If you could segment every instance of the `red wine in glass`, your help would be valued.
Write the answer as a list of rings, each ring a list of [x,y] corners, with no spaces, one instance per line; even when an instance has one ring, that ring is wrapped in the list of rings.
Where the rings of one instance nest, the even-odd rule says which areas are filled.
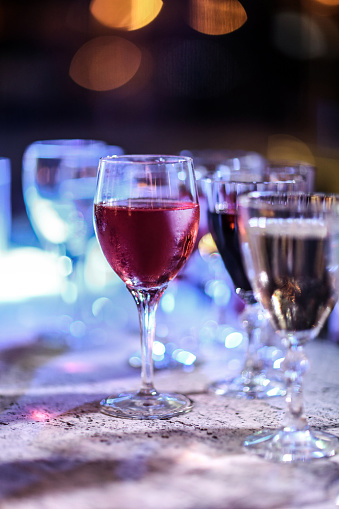
[[[99,242],[109,264],[117,274],[125,283],[134,287],[152,288],[161,286],[173,279],[185,263],[193,248],[195,241],[199,218],[199,208],[197,204],[173,201],[153,203],[152,208],[143,200],[136,199],[128,206],[124,203],[112,205],[101,203],[95,205],[95,213],[97,234]]]
[[[220,213],[208,211],[208,221],[211,234],[224,263],[225,266],[231,278],[235,288],[239,288],[246,292],[251,292],[252,289],[247,277],[242,259],[236,215],[233,213],[220,212]]]

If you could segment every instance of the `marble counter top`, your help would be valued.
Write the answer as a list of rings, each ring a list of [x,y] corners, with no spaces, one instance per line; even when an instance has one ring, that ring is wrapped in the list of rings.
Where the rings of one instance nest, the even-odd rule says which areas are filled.
[[[296,465],[271,463],[243,452],[242,443],[245,436],[261,428],[279,426],[285,403],[279,398],[269,401],[247,401],[215,396],[206,392],[206,385],[223,371],[219,363],[205,362],[190,372],[171,370],[156,372],[156,388],[186,392],[195,401],[193,412],[170,420],[152,421],[120,420],[101,414],[98,409],[100,399],[118,390],[138,388],[139,371],[128,366],[126,349],[119,349],[116,344],[77,350],[55,349],[46,342],[35,339],[3,348],[1,352],[0,406],[0,509],[134,509],[138,507],[145,509],[329,509],[335,507],[332,484],[339,476],[339,456]],[[306,412],[311,426],[339,435],[339,347],[327,341],[318,340],[307,346],[312,368],[306,378],[305,395]],[[137,335],[123,338],[124,344],[137,344]]]

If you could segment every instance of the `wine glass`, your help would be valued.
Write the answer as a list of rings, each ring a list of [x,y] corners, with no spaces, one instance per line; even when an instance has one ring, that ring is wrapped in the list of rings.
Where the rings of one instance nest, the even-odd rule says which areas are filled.
[[[230,379],[217,380],[210,385],[210,389],[218,395],[229,395],[245,398],[265,398],[285,395],[285,384],[277,377],[269,377],[263,360],[260,356],[259,351],[262,346],[260,333],[266,322],[260,305],[254,296],[252,286],[245,271],[240,248],[239,230],[237,222],[237,206],[240,195],[257,190],[293,191],[303,189],[305,185],[304,180],[288,180],[277,182],[267,182],[255,181],[253,176],[247,172],[234,174],[230,180],[222,180],[218,178],[209,178],[204,180],[204,188],[208,203],[208,219],[210,231],[237,293],[244,303],[244,310],[240,317],[248,337],[248,344],[245,362],[240,374]]]
[[[192,251],[197,235],[199,223],[199,209],[197,191],[192,159],[180,156],[146,155],[109,156],[100,160],[94,206],[94,221],[96,234],[104,255],[112,268],[125,284],[135,301],[138,309],[141,337],[142,364],[141,369],[141,388],[134,392],[126,392],[108,397],[101,402],[101,410],[111,416],[139,419],[155,419],[167,418],[187,412],[192,409],[192,401],[184,395],[173,393],[160,393],[153,387],[153,371],[152,350],[155,328],[155,314],[159,301],[169,282],[174,278],[185,263]]]
[[[23,157],[23,194],[30,222],[42,246],[46,249],[56,253],[61,273],[64,277],[61,295],[69,313],[62,322],[61,330],[67,332],[62,340],[68,342],[69,346],[74,346],[80,338],[82,345],[91,320],[91,313],[84,304],[85,289],[83,274],[83,265],[89,239],[94,236],[92,207],[96,184],[96,177],[99,158],[108,153],[123,153],[119,146],[107,146],[104,141],[77,139],[53,140],[35,141],[26,148]]]
[[[287,347],[287,353],[282,365],[287,389],[286,396],[287,413],[283,427],[278,430],[264,430],[246,438],[245,445],[248,450],[268,459],[285,462],[302,461],[334,455],[339,443],[337,438],[321,431],[312,430],[308,427],[303,408],[302,397],[303,376],[309,365],[303,349],[304,344],[317,336],[336,303],[338,289],[337,284],[339,232],[338,226],[339,196],[320,194],[254,192],[240,197],[238,207],[239,227],[245,265],[256,297],[267,312],[273,327]]]
[[[305,179],[306,183],[306,188],[307,192],[314,192],[315,187],[316,169],[312,164],[303,162],[281,161],[268,161],[265,169],[264,174],[266,179],[272,181],[281,180],[286,177],[290,179],[300,176]]]

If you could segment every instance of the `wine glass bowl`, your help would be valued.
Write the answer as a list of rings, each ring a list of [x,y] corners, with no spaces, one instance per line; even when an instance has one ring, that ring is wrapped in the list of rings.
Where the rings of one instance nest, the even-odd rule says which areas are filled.
[[[135,301],[138,309],[141,335],[141,355],[142,359],[141,376],[142,381],[140,390],[111,396],[100,403],[103,412],[113,416],[140,419],[168,418],[189,411],[192,407],[192,401],[184,395],[173,393],[158,393],[153,386],[152,348],[155,329],[155,314],[159,301],[169,282],[176,276],[187,260],[193,249],[197,234],[199,222],[199,207],[192,158],[179,156],[145,155],[131,155],[104,158],[100,160],[94,206],[94,221],[97,238],[108,263],[125,284]]]
[[[273,327],[287,347],[287,353],[282,365],[286,386],[286,403],[287,411],[283,427],[278,430],[261,431],[245,439],[245,445],[248,450],[266,458],[284,462],[302,461],[334,455],[339,443],[337,438],[324,432],[311,430],[308,426],[304,414],[302,400],[302,388],[303,376],[308,367],[308,362],[303,350],[303,345],[318,335],[335,304],[337,299],[338,243],[338,224],[339,196],[332,195],[300,193],[278,194],[254,192],[239,198],[239,218],[241,242],[246,252],[244,259],[248,274],[256,297],[261,303],[269,317]]]
[[[280,161],[276,160],[274,161],[267,161],[265,169],[263,173],[266,179],[272,181],[277,181],[288,178],[289,179],[294,179],[297,177],[301,177],[305,180],[306,184],[306,192],[314,192],[315,186],[316,174],[316,170],[315,166],[309,163],[304,162],[284,161]]]
[[[42,245],[49,248],[54,248],[59,252],[63,250],[71,256],[77,256],[84,252],[86,239],[93,233],[92,219],[91,215],[96,173],[98,161],[103,154],[106,144],[100,141],[90,140],[48,140],[34,142],[26,148],[23,158],[23,192],[28,214],[34,230]]]

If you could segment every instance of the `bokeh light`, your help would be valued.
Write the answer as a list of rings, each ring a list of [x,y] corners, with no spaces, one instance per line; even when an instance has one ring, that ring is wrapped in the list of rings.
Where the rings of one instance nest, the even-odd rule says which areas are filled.
[[[203,259],[204,258],[209,258],[213,253],[217,252],[217,248],[213,239],[212,234],[208,233],[201,238],[199,242],[198,247],[199,252]]]
[[[53,415],[49,412],[48,412],[42,409],[37,409],[39,408],[35,409],[32,409],[29,414],[29,418],[32,420],[39,422],[45,422],[55,417]]]
[[[242,26],[247,21],[247,15],[245,10],[238,0],[228,0],[224,1],[216,0],[190,0],[189,17],[189,25],[197,31],[209,35],[221,35],[233,32]]]
[[[49,253],[34,247],[20,247],[8,251],[2,255],[1,261],[0,276],[1,283],[0,290],[0,302],[19,302],[33,297],[57,295],[61,291],[62,280],[58,271],[56,257],[53,253]]]
[[[339,6],[339,0],[312,0],[320,4],[331,7],[334,6]]]
[[[89,362],[79,361],[66,361],[62,364],[61,368],[64,372],[69,373],[88,373],[93,371],[94,370],[94,366],[93,364]]]
[[[163,4],[162,0],[92,0],[90,4],[90,12],[97,21],[106,26],[113,28],[130,31],[139,29],[149,24],[156,18],[160,11]]]
[[[301,5],[304,10],[310,12],[318,17],[323,17],[332,18],[333,21],[336,22],[335,17],[339,11],[339,0],[302,0]]]
[[[69,73],[71,78],[79,85],[90,90],[101,91],[113,90],[122,86],[131,80],[140,67],[142,55],[141,50],[133,43],[117,36],[102,36],[91,40],[84,44],[77,52],[74,56],[71,63]]]
[[[242,333],[238,331],[235,331],[228,334],[225,339],[225,347],[229,349],[236,348],[241,345],[244,339],[244,337]]]
[[[311,60],[326,55],[327,47],[325,35],[316,20],[307,14],[303,14],[290,11],[292,12],[280,12],[275,17],[272,33],[273,33],[273,41],[276,47],[284,54],[290,57],[301,60]]]
[[[314,14],[317,14],[317,24],[322,33],[324,38],[326,41],[326,52],[322,56],[325,61],[329,63],[329,60],[336,59],[339,54],[339,27],[337,22],[334,16],[329,15],[321,15],[322,13],[317,12],[313,11]]]
[[[293,136],[282,134],[275,134],[277,135],[272,135],[268,138],[267,157],[270,161],[299,161],[315,165],[315,158],[310,147],[303,141]]]

